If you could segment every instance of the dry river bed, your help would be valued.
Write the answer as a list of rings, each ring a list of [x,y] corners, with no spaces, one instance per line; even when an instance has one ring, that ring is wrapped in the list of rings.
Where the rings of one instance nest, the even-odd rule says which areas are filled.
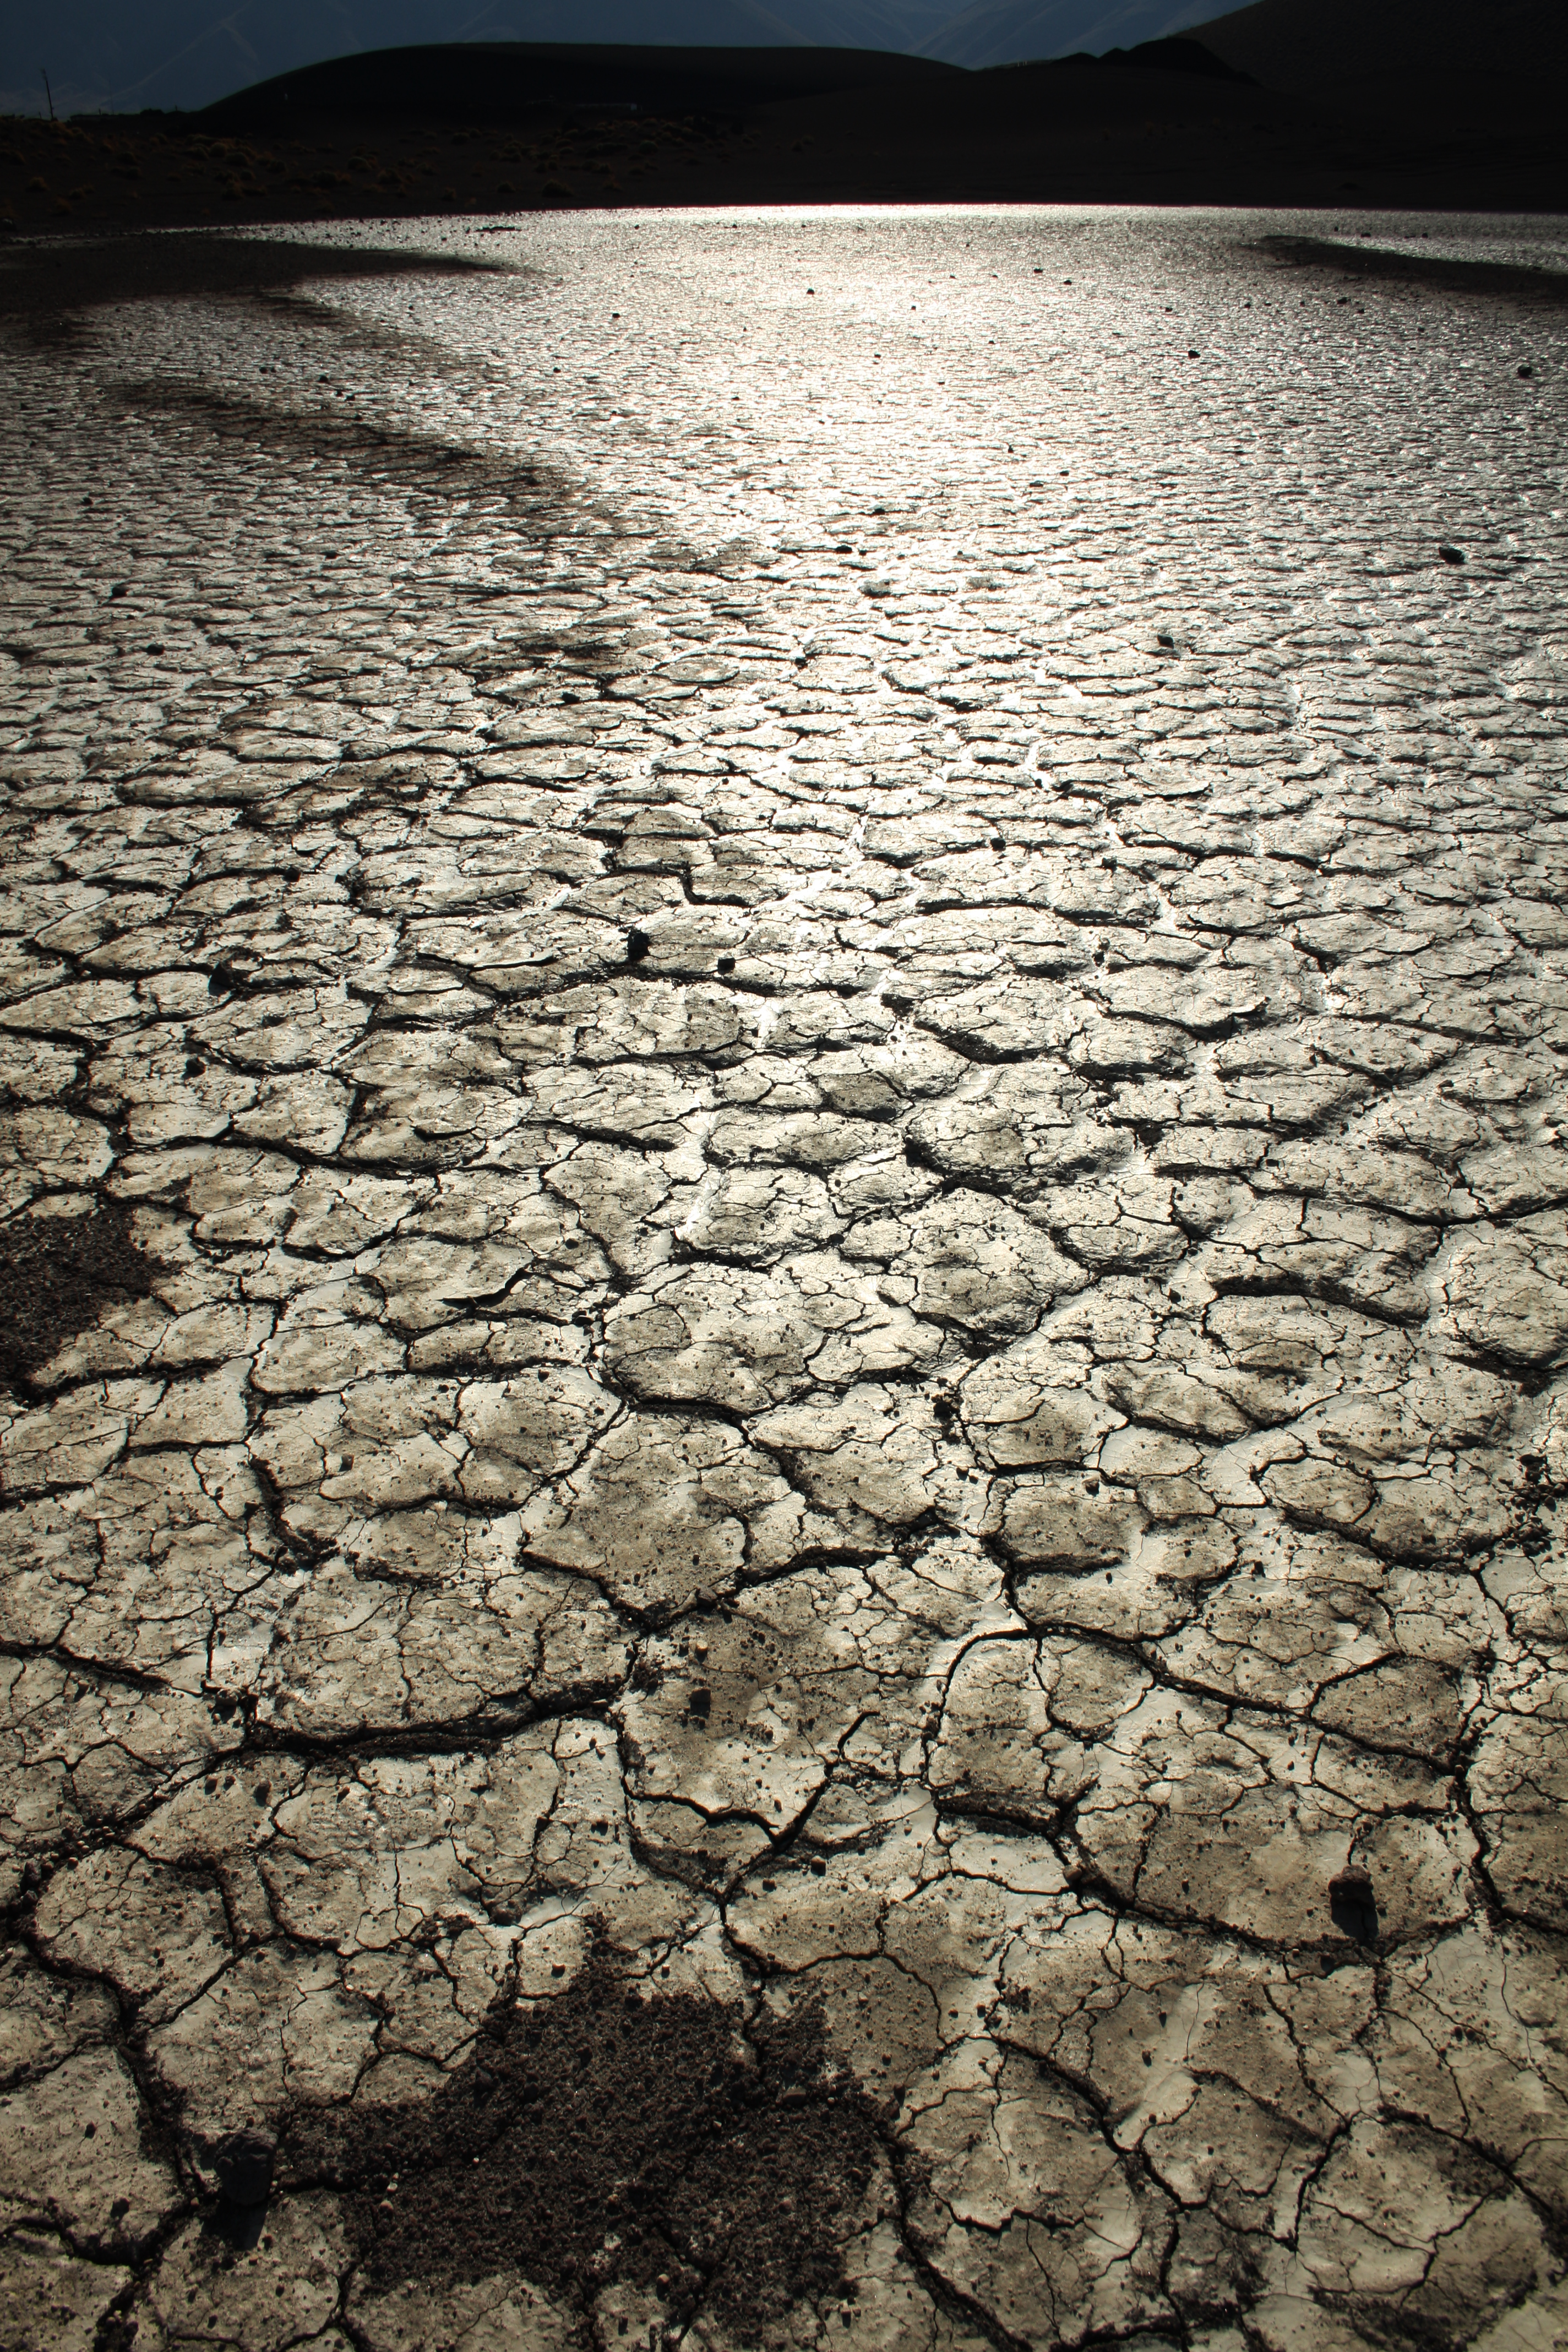
[[[1317,225],[1270,215],[958,209],[923,213],[557,215],[237,237],[137,273],[48,246],[5,254],[3,1173],[5,1307],[0,2342],[21,2352],[819,2347],[1542,2352],[1565,2334],[1568,1267],[1565,314],[1521,297],[1375,276],[1364,250],[1562,257],[1563,225],[1345,219],[1360,273],[1267,243]]]

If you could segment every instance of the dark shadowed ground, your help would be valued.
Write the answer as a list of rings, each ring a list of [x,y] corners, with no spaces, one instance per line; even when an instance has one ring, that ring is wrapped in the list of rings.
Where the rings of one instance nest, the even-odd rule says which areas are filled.
[[[53,1356],[62,1341],[89,1328],[108,1306],[151,1294],[157,1269],[131,1234],[127,1214],[117,1203],[99,1201],[86,1215],[16,1219],[0,1228],[0,1383],[16,1390]]]
[[[693,2316],[700,2299],[742,2344],[799,2304],[841,2288],[837,2221],[858,2205],[883,2159],[878,2107],[831,2062],[819,2024],[803,2017],[744,2041],[741,2011],[689,1992],[651,1997],[600,1957],[556,2000],[526,2015],[504,1999],[469,2058],[437,2097],[394,2107],[304,2109],[288,2124],[279,2171],[296,2188],[326,2185],[342,2191],[348,2226],[368,2280],[382,2288],[436,2274],[481,2276],[515,2267],[572,2305],[619,2281],[643,2292],[658,2289],[679,2320]]]

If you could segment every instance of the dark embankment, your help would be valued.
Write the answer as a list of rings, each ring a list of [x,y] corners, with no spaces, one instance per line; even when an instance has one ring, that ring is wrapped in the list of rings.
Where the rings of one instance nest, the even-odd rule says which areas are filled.
[[[1486,70],[1469,73],[1457,43],[1410,61],[1403,82],[1387,39],[1355,37],[1363,15],[1339,0],[1264,0],[1208,29],[1110,54],[970,71],[930,59],[856,49],[721,49],[463,44],[343,58],[253,86],[198,115],[84,118],[67,125],[15,122],[0,137],[0,221],[22,231],[93,225],[311,220],[448,214],[500,217],[535,208],[864,202],[1044,201],[1531,211],[1568,210],[1568,155],[1557,130],[1562,37],[1544,38],[1531,102],[1504,103],[1521,80],[1519,45],[1490,49]],[[1338,33],[1340,75],[1329,74],[1300,32],[1309,12]]]
[[[773,105],[798,103],[836,92],[904,92],[954,85],[969,79],[954,67],[902,54],[832,48],[710,48],[505,43],[397,48],[338,58],[252,86],[205,110],[198,120],[214,132],[287,131],[299,112],[508,124],[529,116],[584,110],[591,114],[629,109],[655,117],[716,111],[733,116]]]
[[[1194,27],[1194,37],[1215,56],[1268,88],[1322,107],[1342,121],[1397,136],[1425,129],[1429,137],[1529,137],[1542,129],[1559,130],[1568,92],[1568,12],[1558,0],[1495,0],[1479,9],[1469,0],[1258,0]]]

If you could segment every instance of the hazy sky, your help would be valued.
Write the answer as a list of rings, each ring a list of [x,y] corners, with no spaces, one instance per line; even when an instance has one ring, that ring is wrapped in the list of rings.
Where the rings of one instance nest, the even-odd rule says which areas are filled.
[[[493,39],[728,44],[810,43],[924,52],[973,66],[1123,45],[1160,36],[1215,12],[1214,5],[1181,7],[1175,0],[984,0],[959,10],[938,0],[50,0],[42,10],[23,0],[5,0],[0,8],[0,109],[13,113],[43,111],[47,69],[60,113],[95,109],[196,108],[257,80],[329,57],[407,43]]]

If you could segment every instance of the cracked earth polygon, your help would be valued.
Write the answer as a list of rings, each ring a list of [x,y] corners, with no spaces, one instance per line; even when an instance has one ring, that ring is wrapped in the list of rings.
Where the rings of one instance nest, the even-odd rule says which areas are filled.
[[[5,355],[0,1263],[9,1301],[0,1474],[1,1888],[0,2342],[33,2352],[286,2352],[1175,2346],[1210,2352],[1539,2351],[1565,2332],[1564,1376],[1568,1340],[1564,457],[1562,224],[1027,208],[549,216],[116,247],[15,247],[0,277]]]

